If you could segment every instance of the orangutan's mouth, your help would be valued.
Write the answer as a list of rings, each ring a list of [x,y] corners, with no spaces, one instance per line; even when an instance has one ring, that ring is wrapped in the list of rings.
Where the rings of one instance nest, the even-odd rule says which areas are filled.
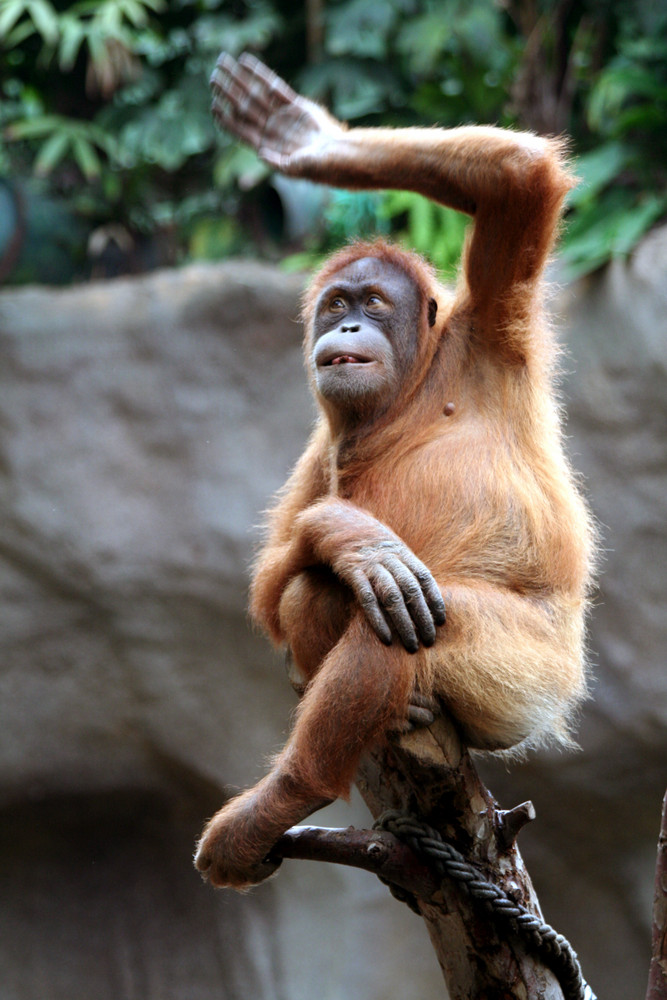
[[[322,366],[328,366],[352,364],[366,364],[370,363],[372,359],[356,355],[348,354],[337,354],[328,359],[323,361]]]

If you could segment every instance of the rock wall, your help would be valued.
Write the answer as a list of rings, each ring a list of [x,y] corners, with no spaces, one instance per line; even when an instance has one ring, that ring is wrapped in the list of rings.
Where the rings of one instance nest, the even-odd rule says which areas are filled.
[[[247,575],[262,509],[300,451],[313,417],[302,368],[297,310],[301,280],[255,264],[235,262],[63,290],[32,288],[0,293],[0,873],[0,977],[3,999],[196,1000],[213,997],[304,1000],[315,993],[323,1000],[442,997],[441,977],[421,923],[368,875],[332,867],[286,862],[278,877],[245,897],[209,890],[190,866],[191,847],[204,817],[217,808],[223,787],[255,781],[267,755],[282,743],[294,701],[281,664],[245,622]],[[568,402],[570,443],[604,531],[606,559],[592,631],[598,685],[583,718],[580,755],[541,757],[511,771],[485,763],[486,779],[505,807],[532,797],[539,819],[522,834],[522,846],[548,918],[575,944],[592,987],[608,1000],[642,996],[648,969],[651,884],[662,794],[667,780],[667,624],[661,601],[667,578],[665,423],[667,416],[667,229],[651,235],[632,260],[560,293],[555,303],[569,347]],[[366,822],[362,805],[330,807],[322,823]]]

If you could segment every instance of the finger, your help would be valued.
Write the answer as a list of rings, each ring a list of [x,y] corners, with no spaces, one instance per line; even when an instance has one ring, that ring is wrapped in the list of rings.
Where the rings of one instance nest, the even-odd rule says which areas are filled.
[[[214,116],[219,119],[221,124],[227,125],[226,119],[230,116],[230,99],[228,95],[235,68],[235,62],[224,52],[219,58],[213,70],[209,80],[209,84],[212,91],[213,99],[212,109]]]
[[[267,117],[284,102],[277,99],[276,94],[271,92],[264,77],[258,75],[240,59],[238,63],[227,53],[222,53],[218,59],[210,79],[210,83],[213,93],[213,114],[221,126],[254,145],[258,144],[265,126]]]
[[[409,704],[407,714],[409,723],[416,728],[428,727],[435,721],[435,714],[428,709],[414,704]]]
[[[237,62],[226,52],[222,52],[217,60],[209,81],[211,87],[224,93],[228,82],[237,73]]]
[[[260,134],[264,127],[268,112],[264,101],[258,99],[258,95],[253,89],[253,78],[225,53],[220,57],[211,77],[210,83],[213,93],[213,104],[212,109],[214,116],[221,126],[237,135],[241,135],[249,130],[256,130]]]
[[[243,95],[269,93],[271,89],[266,80],[265,76],[255,72],[252,63],[242,55],[237,62],[228,52],[222,52],[218,58],[210,79],[210,86],[224,94],[234,89]]]
[[[219,58],[210,79],[210,85],[213,93],[212,112],[214,117],[220,126],[238,136],[242,133],[245,123],[243,119],[239,117],[238,108],[245,98],[247,91],[239,76],[237,63],[224,52]]]
[[[391,573],[382,564],[377,564],[372,569],[371,584],[385,614],[390,620],[406,650],[415,653],[419,648],[419,639],[402,593],[400,588]]]
[[[244,53],[239,58],[239,65],[246,69],[263,83],[265,91],[277,98],[283,103],[292,103],[299,95],[288,84],[273,71],[250,53]]]
[[[299,101],[299,96],[279,76],[250,54],[244,53],[239,59],[234,69],[234,77],[241,89],[233,94],[235,115],[244,122],[251,123],[263,132],[278,113],[284,109],[289,109]]]
[[[429,569],[413,553],[409,552],[403,560],[418,580],[427,604],[431,612],[434,622],[437,626],[444,625],[446,620],[446,606],[439,587]]]
[[[226,109],[242,100],[248,91],[248,74],[243,71],[235,60],[227,53],[222,53],[218,59],[211,75],[209,82],[220,107]]]
[[[293,91],[275,74],[257,60],[246,54],[240,57],[238,65],[238,78],[245,92],[237,111],[244,117],[252,117],[259,121],[265,122],[268,117],[285,106],[292,104],[298,95]]]
[[[359,570],[350,575],[348,582],[371,627],[380,640],[386,645],[392,645],[392,636],[390,628],[385,619],[374,591],[369,581],[363,572]]]
[[[257,151],[262,140],[263,130],[259,127],[237,118],[233,111],[229,108],[223,110],[218,102],[214,98],[211,109],[214,118],[221,129],[231,134]]]
[[[412,571],[395,554],[384,557],[383,564],[392,574],[400,589],[421,641],[426,646],[432,646],[436,638],[436,629],[434,619],[426,601],[419,581]]]

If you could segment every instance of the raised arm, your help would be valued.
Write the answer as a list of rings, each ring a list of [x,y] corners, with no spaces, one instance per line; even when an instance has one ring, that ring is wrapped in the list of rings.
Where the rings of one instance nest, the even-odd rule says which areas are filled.
[[[266,162],[289,175],[341,187],[372,189],[395,188],[414,191],[475,217],[475,230],[465,265],[473,305],[484,311],[513,285],[529,283],[541,272],[553,240],[563,199],[572,182],[564,166],[559,141],[487,126],[472,126],[453,129],[348,129],[313,102],[299,95],[253,56],[243,55],[237,62],[223,53],[212,76],[213,112],[220,125],[254,148]]]

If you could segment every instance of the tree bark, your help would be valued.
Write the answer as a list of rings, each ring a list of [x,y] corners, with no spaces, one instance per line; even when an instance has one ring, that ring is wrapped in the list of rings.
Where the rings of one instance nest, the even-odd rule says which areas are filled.
[[[485,878],[497,885],[533,913],[541,917],[538,899],[508,826],[489,791],[485,788],[450,719],[441,715],[429,729],[419,730],[365,757],[356,783],[374,818],[389,808],[411,814],[435,829],[482,872]],[[563,1000],[563,993],[554,975],[526,949],[524,943],[495,922],[492,916],[455,883],[446,879],[431,899],[417,898],[417,903],[428,930],[452,1000],[539,1000]]]
[[[661,830],[659,836],[656,866],[652,934],[652,951],[646,1000],[667,1000],[667,792],[663,801]]]
[[[425,922],[452,1000],[564,1000],[559,982],[526,941],[467,892],[459,882],[446,878],[441,882],[426,858],[385,830],[330,830],[299,826],[289,831],[276,846],[275,856],[324,860],[361,867],[409,892]],[[538,899],[515,843],[516,834],[535,814],[531,803],[524,803],[510,811],[501,811],[480,778],[450,719],[442,715],[427,729],[421,729],[388,742],[384,747],[364,755],[357,777],[356,784],[375,819],[388,810],[411,815],[435,830],[481,872],[482,878],[503,890],[512,899],[542,920]]]

